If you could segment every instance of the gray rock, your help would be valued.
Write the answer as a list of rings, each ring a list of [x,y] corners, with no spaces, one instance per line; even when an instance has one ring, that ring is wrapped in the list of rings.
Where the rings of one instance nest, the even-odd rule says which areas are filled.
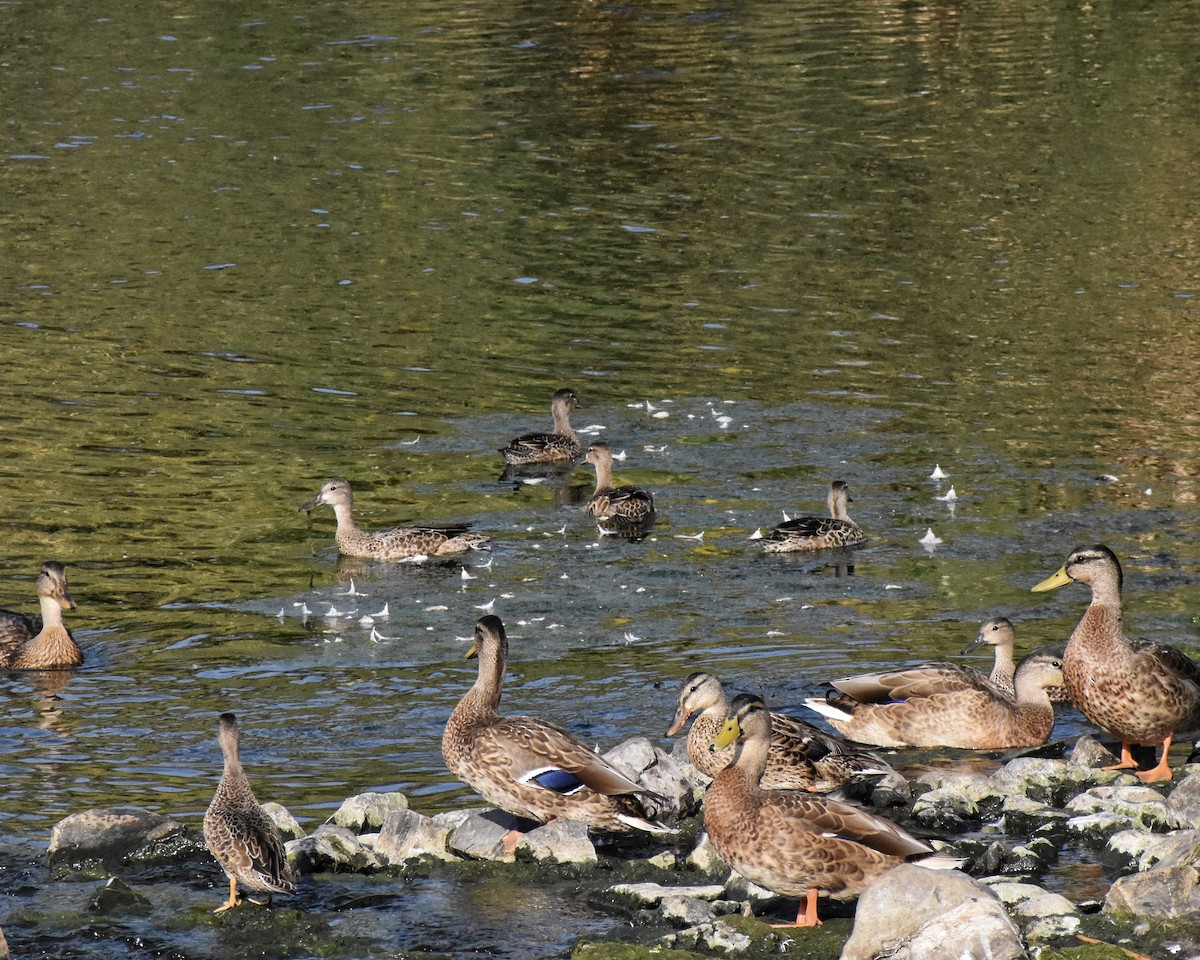
[[[207,856],[206,849],[198,834],[169,818],[137,807],[95,808],[68,816],[53,827],[47,855],[47,865],[99,863],[111,868],[123,863],[174,862],[192,856]]]
[[[929,791],[917,798],[912,807],[912,815],[922,825],[943,830],[959,830],[965,827],[967,822],[977,820],[982,816],[978,803],[971,796],[952,787],[946,786]]]
[[[1068,757],[1069,762],[1075,765],[1090,768],[1096,768],[1116,764],[1119,758],[1110,751],[1094,738],[1088,735],[1082,735],[1076,741]]]
[[[449,852],[447,842],[452,826],[442,823],[409,809],[389,813],[373,843],[373,851],[385,862],[391,864],[401,864],[407,861],[425,858],[446,861],[459,859]]]
[[[557,820],[525,833],[515,847],[516,856],[527,855],[538,861],[547,861],[559,863],[594,864],[598,862],[596,850],[588,835],[586,825],[581,822]]]
[[[869,801],[873,807],[883,809],[894,807],[907,806],[912,800],[912,790],[908,780],[902,775],[889,767],[888,772],[876,780],[870,791]]]
[[[725,875],[730,868],[717,853],[707,833],[703,833],[697,845],[684,861],[688,866],[708,876]]]
[[[1068,833],[1078,839],[1097,844],[1106,843],[1114,834],[1133,828],[1133,822],[1129,817],[1113,812],[1103,812],[1074,817],[1067,821]]]
[[[352,796],[345,800],[329,821],[338,826],[345,827],[360,833],[369,829],[380,830],[389,813],[409,809],[408,798],[400,792],[382,793],[368,793]]]
[[[1006,797],[1003,802],[1000,820],[1003,831],[1010,836],[1028,837],[1035,829],[1052,820],[1057,819],[1063,822],[1065,831],[1066,816],[1060,811],[1046,804],[1019,795]]]
[[[277,803],[269,802],[261,805],[263,812],[267,814],[279,829],[285,840],[299,839],[306,836],[306,832],[285,807]]]
[[[738,954],[747,952],[753,944],[753,938],[726,922],[719,919],[712,922],[702,922],[678,933],[668,935],[659,942],[671,948],[692,948],[703,947],[718,953],[729,954]]]
[[[1045,942],[1073,936],[1078,931],[1081,921],[1081,913],[1071,901],[1058,894],[1044,892],[1040,895],[1029,898],[1018,905],[1015,912],[1026,942]]]
[[[991,960],[1014,960],[1027,957],[1016,927],[995,895],[980,883],[957,871],[934,871],[912,864],[902,864],[868,884],[859,899],[853,931],[841,954],[841,960],[874,960],[885,957],[895,960],[959,960],[963,957],[987,957]]]
[[[1180,830],[1165,834],[1151,834],[1139,829],[1120,831],[1109,838],[1104,859],[1107,864],[1129,868],[1142,872],[1157,866],[1167,867],[1193,865],[1200,865],[1200,830]]]
[[[312,835],[285,843],[289,862],[295,871],[302,874],[345,871],[352,872],[371,872],[383,869],[383,863],[368,846],[362,843],[354,831],[345,827],[323,824]]]
[[[1061,807],[1067,800],[1091,786],[1109,784],[1122,778],[1120,772],[1096,770],[1066,761],[1035,757],[1017,757],[1007,763],[990,778],[992,789],[1002,796],[1020,795],[1035,801]]]
[[[1097,813],[1114,813],[1127,819],[1133,827],[1140,826],[1146,829],[1164,829],[1169,825],[1166,804],[1162,795],[1152,788],[1140,785],[1116,785],[1094,787],[1072,798],[1064,808],[1072,817]]]
[[[1168,825],[1173,828],[1189,828],[1200,823],[1200,772],[1189,774],[1180,779],[1168,796],[1166,802]]]
[[[449,832],[448,847],[452,852],[471,859],[505,862],[514,862],[515,856],[504,849],[503,840],[513,830],[523,831],[531,826],[531,821],[521,819],[496,809],[486,809],[482,811],[470,811],[460,824]]]
[[[654,883],[642,883],[620,884],[608,888],[608,892],[616,896],[631,899],[637,906],[650,907],[656,906],[668,897],[680,897],[713,901],[720,899],[724,895],[725,889],[723,885],[705,885],[671,886]]]
[[[698,811],[701,794],[693,777],[690,761],[685,765],[672,754],[662,751],[644,737],[637,737],[623,742],[605,754],[605,758],[624,774],[665,799],[669,806],[664,810],[659,810],[652,798],[641,797],[642,801],[653,817],[669,814],[679,818],[690,815]]]
[[[1193,921],[1200,912],[1200,874],[1194,866],[1157,867],[1148,871],[1120,878],[1113,883],[1105,899],[1103,913],[1113,915],[1128,915],[1160,922],[1181,919]]]
[[[659,911],[664,920],[686,927],[695,925],[713,919],[714,911],[711,905],[701,898],[674,894],[663,898]]]

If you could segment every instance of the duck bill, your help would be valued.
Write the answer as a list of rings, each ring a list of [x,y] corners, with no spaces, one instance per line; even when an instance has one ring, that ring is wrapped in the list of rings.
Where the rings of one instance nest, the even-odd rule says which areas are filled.
[[[668,738],[676,735],[682,728],[690,716],[691,711],[686,710],[681,704],[677,709],[672,722],[665,735]]]
[[[301,505],[298,509],[299,512],[312,512],[310,511],[323,502],[318,494],[317,497]]]
[[[66,610],[76,610],[76,603],[73,599],[70,594],[64,591],[59,598],[59,602],[61,607]]]
[[[469,659],[476,658],[478,654],[477,644],[473,642],[470,648],[465,655],[464,659]]]
[[[1072,578],[1068,575],[1064,565],[1051,576],[1031,588],[1031,592],[1045,592],[1065,585],[1073,582]]]
[[[736,741],[741,736],[741,730],[736,718],[730,718],[726,722],[722,729],[711,743],[709,748],[710,752],[716,752],[725,748]]]
[[[980,634],[963,648],[962,653],[964,654],[972,652],[983,646],[986,642],[984,635]]]

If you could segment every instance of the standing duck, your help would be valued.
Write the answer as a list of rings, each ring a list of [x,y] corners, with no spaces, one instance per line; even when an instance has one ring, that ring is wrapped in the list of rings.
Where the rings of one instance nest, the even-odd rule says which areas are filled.
[[[42,670],[65,669],[80,665],[84,659],[83,653],[64,624],[62,614],[64,610],[75,610],[76,604],[68,592],[65,568],[61,563],[50,561],[43,565],[37,584],[42,615],[26,615],[9,611],[0,611],[0,666],[10,670]]]
[[[827,793],[857,776],[888,773],[889,767],[877,758],[853,751],[842,741],[801,720],[783,714],[771,713],[771,734],[770,749],[762,783],[764,789],[796,789]],[[732,744],[716,752],[709,747],[723,727],[730,711],[729,700],[719,680],[706,673],[696,671],[683,680],[679,694],[676,714],[665,736],[672,737],[681,730],[693,713],[697,714],[688,734],[687,745],[688,755],[695,768],[712,779],[733,760],[735,749]]]
[[[320,505],[326,504],[333,507],[337,523],[335,539],[340,552],[345,555],[380,560],[400,560],[419,555],[446,556],[472,549],[482,549],[487,542],[487,537],[469,532],[469,525],[396,527],[371,533],[361,530],[353,519],[353,495],[349,482],[342,478],[334,478],[325,482],[314,499],[302,505],[299,509],[308,512]]]
[[[552,433],[528,433],[513,439],[507,446],[499,449],[506,463],[512,465],[561,463],[575,459],[582,451],[580,443],[570,424],[570,414],[578,405],[577,397],[572,390],[564,388],[556,391],[551,400],[551,410],[554,424]]]
[[[833,690],[825,699],[811,698],[805,704],[828,720],[839,733],[858,742],[882,746],[938,746],[989,750],[1038,745],[1047,741],[1054,724],[1053,707],[1047,691],[1062,683],[1062,661],[1045,654],[1032,654],[1023,660],[1015,673],[1015,695],[1008,693],[972,668],[949,664],[927,664],[909,669],[869,674],[832,681]]]
[[[587,449],[586,460],[596,469],[596,485],[594,493],[586,507],[586,512],[600,522],[607,521],[620,528],[646,528],[653,524],[655,513],[653,497],[648,491],[633,485],[612,487],[613,457],[609,445],[603,441],[594,441]]]
[[[544,823],[555,818],[582,822],[599,831],[625,832],[634,829],[655,833],[670,833],[669,829],[650,819],[638,796],[656,797],[652,792],[628,778],[576,736],[554,725],[530,716],[503,716],[497,711],[505,676],[508,646],[501,619],[490,614],[478,620],[468,657],[479,657],[479,677],[452,712],[444,731],[441,748],[448,769],[488,802],[512,814]],[[518,835],[514,831],[504,840],[510,852],[514,848]]]
[[[862,530],[849,516],[847,506],[852,500],[849,494],[849,486],[845,481],[837,480],[831,484],[827,500],[831,517],[802,516],[788,520],[772,529],[763,539],[763,546],[766,552],[781,552],[813,551],[820,549],[857,546],[865,542],[866,537]]]
[[[1173,776],[1167,760],[1174,736],[1200,732],[1200,669],[1191,659],[1173,646],[1126,639],[1123,631],[1121,597],[1123,573],[1116,555],[1104,544],[1076,548],[1057,572],[1031,589],[1040,593],[1075,581],[1091,587],[1091,603],[1069,639],[1063,658],[1064,683],[1069,697],[1089,721],[1121,740],[1121,760],[1108,769],[1138,768],[1130,749],[1131,745],[1163,746],[1160,762],[1151,769],[1136,772],[1143,783],[1169,781]]]
[[[737,743],[734,761],[717,774],[703,801],[704,824],[718,854],[740,875],[781,895],[802,899],[794,926],[817,926],[817,897],[822,894],[841,900],[857,896],[869,881],[913,856],[926,855],[923,866],[946,869],[958,866],[960,861],[944,856],[931,856],[933,849],[888,820],[844,803],[793,790],[763,790],[761,781],[767,766],[771,740],[771,717],[760,697],[742,694],[732,700],[732,714],[711,746],[715,752]]]
[[[206,844],[228,877],[230,884],[229,898],[213,912],[219,913],[237,906],[237,886],[239,882],[254,890],[267,893],[269,905],[273,893],[293,893],[296,886],[280,832],[276,824],[259,806],[239,759],[239,734],[234,713],[223,713],[219,718],[218,738],[224,759],[223,773],[215,794],[204,816],[203,829]]]

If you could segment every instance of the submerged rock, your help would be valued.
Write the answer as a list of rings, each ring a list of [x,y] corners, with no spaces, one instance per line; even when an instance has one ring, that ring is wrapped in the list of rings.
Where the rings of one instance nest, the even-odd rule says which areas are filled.
[[[145,915],[151,913],[151,903],[146,897],[136,892],[119,878],[113,877],[108,880],[97,894],[89,901],[88,908],[90,912],[102,915],[131,914]]]
[[[1027,957],[1016,926],[996,896],[983,885],[958,871],[932,871],[914,864],[902,864],[868,884],[858,900],[853,931],[841,955],[841,960],[876,960],[883,957],[899,960],[960,960],[964,957],[987,957],[991,960],[1014,960]]]
[[[52,828],[47,857],[48,866],[101,864],[108,870],[124,863],[171,863],[197,856],[209,856],[198,833],[169,818],[138,807],[94,808],[66,817]]]

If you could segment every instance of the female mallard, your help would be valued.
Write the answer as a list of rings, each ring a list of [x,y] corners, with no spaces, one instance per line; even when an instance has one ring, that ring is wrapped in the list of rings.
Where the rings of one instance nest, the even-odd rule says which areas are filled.
[[[75,609],[75,602],[68,592],[65,568],[61,563],[52,561],[44,564],[37,582],[37,589],[42,615],[25,615],[9,611],[0,611],[0,665],[9,670],[46,670],[71,668],[80,665],[85,656],[63,623],[62,611]]]
[[[826,793],[857,776],[886,773],[890,769],[883,762],[866,754],[854,752],[843,742],[796,718],[772,712],[771,746],[762,783],[764,789],[800,789]],[[735,748],[731,745],[720,751],[710,751],[710,745],[722,728],[729,714],[729,701],[719,679],[702,672],[695,672],[685,678],[680,689],[676,713],[666,736],[671,737],[678,733],[693,713],[698,713],[689,731],[687,742],[688,755],[695,767],[706,776],[713,777],[733,759]]]
[[[581,453],[581,445],[570,424],[570,413],[579,403],[573,390],[563,388],[556,391],[552,398],[551,407],[554,426],[551,433],[530,433],[517,437],[500,450],[506,463],[511,465],[560,463],[573,460]]]
[[[869,674],[831,682],[835,689],[823,700],[815,698],[805,701],[809,707],[826,718],[839,733],[858,742],[882,746],[939,746],[978,749],[1002,749],[1042,744],[1048,739],[1054,724],[1053,706],[1046,691],[1062,683],[1062,661],[1044,653],[1027,656],[1015,671],[1015,694],[1009,694],[973,669],[952,664],[926,664],[910,669]]]
[[[989,678],[994,684],[1010,693],[1014,692],[1015,661],[1014,663],[1015,630],[1010,620],[1004,617],[994,617],[983,623],[976,638],[964,647],[963,654],[969,653],[985,645],[992,645],[994,653],[994,664]]]
[[[229,899],[213,912],[219,913],[237,906],[237,883],[268,894],[267,904],[273,893],[293,893],[296,886],[280,832],[276,824],[259,806],[239,759],[239,734],[234,713],[224,713],[219,718],[219,742],[224,758],[223,773],[215,794],[204,816],[203,829],[206,844],[230,880]]]
[[[852,502],[847,482],[837,480],[832,483],[827,500],[830,512],[830,518],[807,516],[790,519],[772,529],[763,539],[763,545],[766,552],[785,552],[810,551],[827,548],[858,546],[867,540],[861,529],[850,517],[847,511],[847,503]]]
[[[361,530],[356,524],[352,516],[353,496],[349,482],[341,478],[327,480],[314,499],[298,508],[307,512],[322,504],[333,506],[337,523],[335,539],[341,553],[349,556],[383,560],[398,560],[420,555],[444,556],[484,547],[489,538],[469,532],[469,525],[396,527],[371,533]]]
[[[1063,674],[1068,697],[1092,723],[1117,737],[1122,745],[1120,762],[1108,769],[1137,768],[1129,747],[1134,744],[1163,747],[1161,759],[1154,768],[1136,773],[1143,782],[1169,781],[1172,777],[1167,757],[1174,736],[1200,732],[1200,668],[1187,656],[1172,646],[1127,639],[1123,633],[1121,599],[1123,573],[1118,559],[1109,547],[1099,545],[1076,548],[1057,572],[1031,589],[1044,592],[1074,581],[1090,585],[1092,596],[1090,605],[1068,641],[1063,660]]]
[[[760,782],[767,767],[771,743],[771,717],[759,696],[738,695],[731,704],[732,714],[711,746],[715,752],[737,743],[733,763],[718,772],[703,801],[704,825],[719,855],[740,875],[783,896],[802,898],[794,926],[812,926],[821,922],[817,917],[817,898],[821,893],[841,900],[855,897],[870,880],[911,857],[932,854],[933,849],[892,822],[849,805],[801,791],[763,789]],[[960,862],[949,857],[935,856],[922,862],[926,866],[951,869]]]
[[[595,492],[586,507],[586,512],[598,521],[608,521],[620,527],[644,527],[653,523],[655,512],[653,497],[648,491],[636,486],[626,485],[614,488],[612,484],[612,473],[613,457],[608,444],[602,441],[596,441],[588,446],[586,460],[596,469],[596,483]]]
[[[441,748],[448,769],[490,803],[513,814],[544,823],[554,818],[580,821],[597,830],[622,832],[637,829],[657,833],[671,832],[649,818],[637,795],[656,796],[650,791],[626,777],[583,742],[565,730],[536,718],[525,716],[502,717],[498,711],[507,662],[507,638],[500,618],[490,615],[478,620],[468,657],[479,657],[478,679],[455,708],[446,725]],[[515,844],[515,834],[507,839],[510,847]]]

